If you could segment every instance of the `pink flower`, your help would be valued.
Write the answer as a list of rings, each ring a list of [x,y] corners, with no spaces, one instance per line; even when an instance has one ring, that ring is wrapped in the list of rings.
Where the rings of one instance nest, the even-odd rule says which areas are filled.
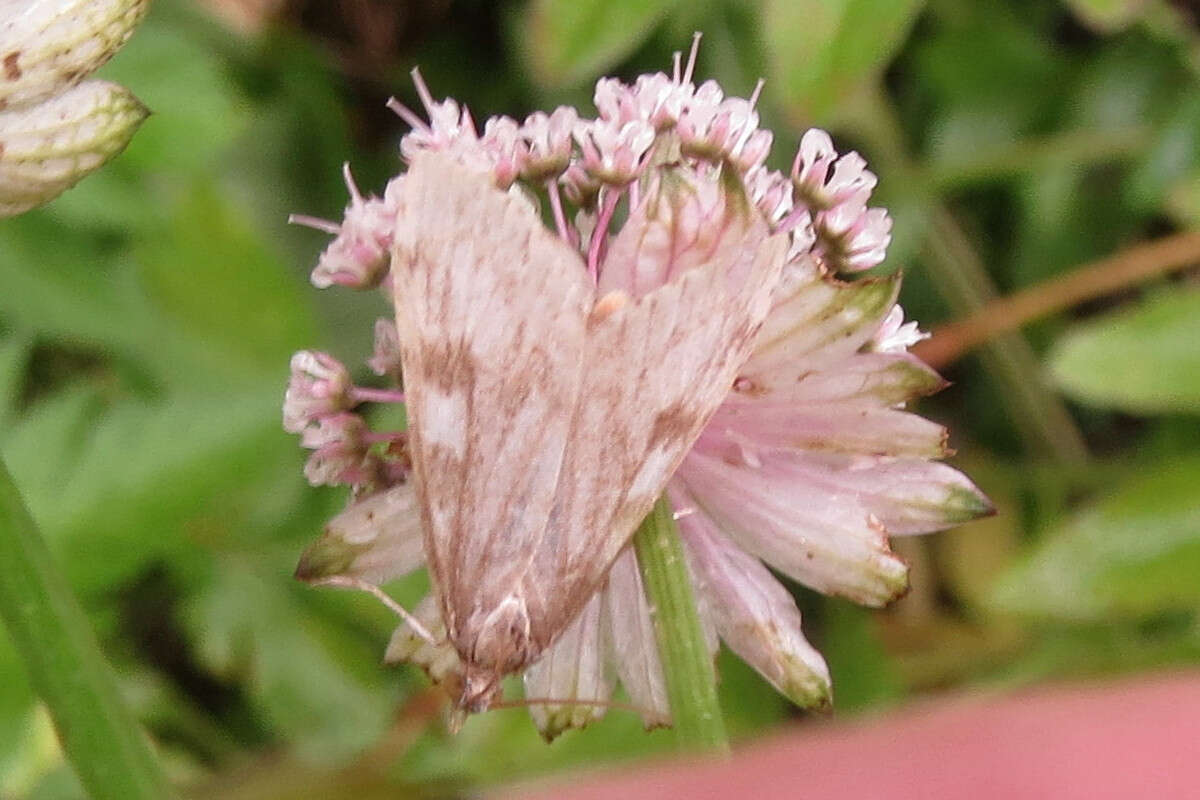
[[[797,197],[812,212],[816,241],[816,252],[835,271],[860,271],[876,266],[883,261],[890,238],[891,220],[883,209],[866,207],[877,181],[876,176],[865,168],[867,163],[856,153],[852,152],[839,157],[827,133],[813,129],[803,136],[792,170],[792,181]]]
[[[314,351],[300,351],[291,358],[291,378],[285,395],[284,408],[284,429],[292,433],[300,433],[311,423],[322,417],[339,413],[355,405],[351,397],[352,386],[348,372],[340,362],[327,354]]]
[[[341,224],[303,215],[292,215],[288,221],[334,234],[335,238],[321,255],[310,277],[314,286],[321,288],[337,285],[360,289],[377,287],[383,279],[388,269],[391,234],[395,210],[386,199],[363,198],[347,165],[343,166],[343,175],[351,200]]]
[[[597,296],[643,297],[718,259],[730,281],[738,280],[747,258],[731,231],[762,230],[763,244],[788,255],[753,352],[666,488],[676,514],[709,646],[724,642],[787,697],[802,706],[821,706],[831,699],[830,678],[822,657],[804,638],[796,602],[768,568],[812,589],[880,607],[906,590],[908,568],[889,548],[889,537],[939,530],[990,512],[990,503],[966,477],[936,460],[947,455],[947,430],[904,409],[945,383],[906,349],[922,336],[897,307],[898,277],[840,282],[835,271],[873,266],[882,260],[891,224],[884,211],[865,207],[876,179],[855,154],[838,157],[826,133],[806,133],[791,178],[762,166],[772,136],[759,128],[753,100],[726,98],[714,82],[691,88],[692,56],[686,71],[641,77],[632,87],[605,78],[595,89],[599,119],[576,121],[575,111],[529,117],[524,126],[489,120],[482,143],[454,101],[436,104],[421,90],[433,123],[414,122],[421,147],[438,147],[471,164],[485,164],[495,184],[505,189],[519,175],[525,195],[551,204],[558,234],[580,253],[578,266],[596,278]],[[627,546],[612,565],[605,585],[524,677],[527,697],[544,699],[529,710],[547,738],[599,716],[618,681],[650,726],[669,723],[670,713],[654,634],[634,551]],[[379,584],[417,569],[424,563],[413,489],[395,469],[389,478],[363,488],[303,558],[299,575],[312,581],[337,576]],[[386,659],[419,664],[454,694],[462,677],[458,655],[449,643],[431,644],[405,623],[393,635]],[[383,322],[377,331],[376,371],[398,378],[395,329]],[[412,613],[433,636],[446,638],[438,604],[430,595]],[[308,418],[325,412],[302,406],[300,395],[326,399],[319,383],[296,395]],[[517,167],[535,158],[554,170]],[[569,147],[563,134],[569,120],[577,147]],[[364,400],[360,389],[328,394]],[[563,207],[559,184],[575,210]]]

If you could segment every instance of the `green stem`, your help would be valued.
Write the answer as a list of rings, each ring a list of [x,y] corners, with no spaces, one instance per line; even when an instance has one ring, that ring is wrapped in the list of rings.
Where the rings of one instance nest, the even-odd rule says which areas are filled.
[[[651,610],[675,731],[682,749],[728,753],[727,737],[717,697],[715,669],[700,622],[685,555],[671,508],[665,497],[659,499],[634,536],[633,540],[646,595]]]
[[[115,679],[101,652],[86,619],[57,568],[4,464],[0,461],[0,612],[32,683],[50,710],[64,750],[93,800],[159,800],[173,796],[168,783],[139,726],[122,703]]]

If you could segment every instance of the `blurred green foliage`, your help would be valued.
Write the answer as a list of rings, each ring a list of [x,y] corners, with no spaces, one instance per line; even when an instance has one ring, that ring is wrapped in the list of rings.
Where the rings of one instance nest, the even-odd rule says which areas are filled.
[[[123,156],[48,207],[0,225],[0,448],[173,772],[202,795],[235,798],[426,796],[669,749],[671,740],[620,713],[547,747],[519,709],[476,717],[456,740],[445,736],[419,674],[378,665],[393,620],[369,599],[310,589],[290,580],[297,555],[343,498],[304,485],[298,444],[280,430],[279,411],[290,352],[316,346],[347,358],[367,354],[379,297],[312,290],[306,279],[323,237],[283,224],[290,210],[338,218],[345,199],[337,168],[350,160],[364,187],[378,188],[396,168],[400,123],[382,108],[389,93],[414,102],[406,71],[418,63],[434,92],[465,100],[477,117],[587,102],[595,77],[669,68],[671,54],[704,30],[698,73],[742,94],[767,77],[761,113],[777,134],[775,166],[786,165],[803,126],[823,124],[869,157],[897,223],[888,269],[905,269],[904,306],[927,327],[966,314],[997,292],[1029,287],[1135,242],[1200,225],[1200,31],[1183,10],[1160,0],[939,0],[736,3],[614,2],[286,3],[259,33],[235,32],[210,11],[240,4],[160,0],[142,29],[103,73],[133,89],[155,112]],[[1135,286],[1027,327],[1036,360],[998,342],[1007,373],[970,358],[948,370],[955,384],[923,410],[951,425],[964,468],[998,501],[1000,517],[900,546],[914,565],[914,591],[894,609],[876,615],[797,589],[810,637],[830,658],[839,715],[900,702],[916,692],[1200,663],[1200,430],[1199,301],[1195,272]],[[0,796],[39,798],[79,797],[8,644],[0,638]],[[721,656],[722,700],[734,736],[758,736],[794,713],[740,661]],[[1081,434],[1091,455],[1080,459],[1037,440],[1049,424]],[[1039,404],[1072,411],[1032,430],[1020,417]],[[391,587],[402,602],[413,603],[425,587],[421,577]],[[1012,404],[1013,387],[1039,387],[1028,407]]]

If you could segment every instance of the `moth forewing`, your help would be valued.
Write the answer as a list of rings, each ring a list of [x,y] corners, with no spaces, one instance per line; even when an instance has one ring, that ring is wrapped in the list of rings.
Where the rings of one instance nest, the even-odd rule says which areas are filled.
[[[499,677],[530,663],[550,641],[533,641],[522,582],[545,534],[579,389],[587,319],[594,293],[577,253],[547,231],[525,199],[493,189],[490,178],[438,153],[416,156],[400,190],[392,272],[410,426],[410,444],[430,569],[449,636],[466,666],[463,705],[485,705]]]
[[[410,423],[410,447],[429,563],[447,631],[464,665],[460,708],[482,710],[491,702],[501,677],[531,664],[561,635],[601,584],[608,569],[730,388],[770,304],[770,294],[786,255],[786,239],[773,236],[740,196],[722,196],[713,230],[701,232],[701,244],[672,255],[672,279],[640,297],[608,292],[600,300],[578,253],[548,231],[525,199],[495,189],[488,178],[444,154],[424,153],[415,157],[400,189],[399,215],[392,262],[396,307]],[[672,180],[661,201],[638,208],[612,244],[608,261],[656,257],[645,250],[673,229],[680,185]]]
[[[588,328],[587,361],[550,523],[553,546],[541,549],[526,582],[531,586],[560,586],[544,619],[555,630],[567,625],[595,590],[725,396],[752,349],[755,335],[770,307],[770,296],[787,253],[784,237],[770,237],[765,223],[733,200],[716,221],[721,233],[703,251],[679,255],[678,278],[600,317],[593,314]],[[635,212],[615,242],[608,259],[638,259],[638,246],[652,227],[671,227],[670,203],[657,203],[657,215]]]

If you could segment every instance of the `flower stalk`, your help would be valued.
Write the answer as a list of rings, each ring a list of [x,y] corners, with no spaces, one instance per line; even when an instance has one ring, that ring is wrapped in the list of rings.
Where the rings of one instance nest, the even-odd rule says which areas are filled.
[[[728,753],[728,742],[717,697],[715,669],[701,625],[683,547],[670,505],[665,497],[659,499],[632,539],[653,621],[675,733],[681,749]]]
[[[64,750],[90,796],[99,800],[162,800],[174,795],[140,727],[122,702],[116,680],[104,658],[85,617],[57,567],[6,468],[0,462],[0,614],[32,682],[50,712]]]

